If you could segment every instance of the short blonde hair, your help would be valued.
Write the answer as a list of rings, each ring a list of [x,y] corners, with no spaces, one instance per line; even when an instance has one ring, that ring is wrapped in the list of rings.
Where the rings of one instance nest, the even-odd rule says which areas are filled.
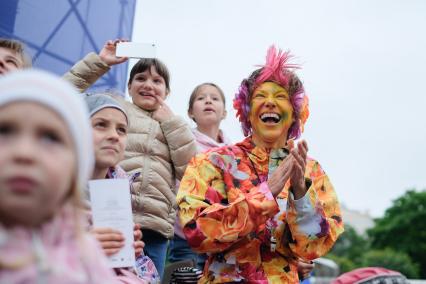
[[[23,64],[23,68],[28,68],[32,67],[32,61],[31,57],[27,54],[25,44],[20,41],[11,39],[1,38],[0,39],[0,47],[3,48],[8,49],[13,51],[21,57]]]

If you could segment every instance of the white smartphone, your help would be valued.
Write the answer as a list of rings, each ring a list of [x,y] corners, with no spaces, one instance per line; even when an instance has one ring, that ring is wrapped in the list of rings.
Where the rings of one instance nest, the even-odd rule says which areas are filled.
[[[155,44],[151,43],[126,42],[119,42],[117,45],[116,52],[116,56],[119,57],[140,58],[155,58],[156,56],[156,48]]]

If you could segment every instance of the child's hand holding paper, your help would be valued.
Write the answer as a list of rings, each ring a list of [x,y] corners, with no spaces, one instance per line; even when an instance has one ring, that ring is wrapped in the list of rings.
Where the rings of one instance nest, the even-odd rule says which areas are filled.
[[[132,218],[131,199],[130,194],[129,183],[127,179],[103,179],[101,180],[93,180],[89,182],[91,205],[94,228],[98,228],[98,235],[102,235],[105,237],[102,245],[106,245],[110,248],[109,252],[114,251],[119,250],[109,256],[110,266],[114,268],[123,267],[133,267],[135,263],[134,230],[134,224]],[[122,248],[118,248],[120,242],[124,242]],[[123,238],[120,238],[119,233],[121,233]],[[110,242],[112,238],[114,245]]]

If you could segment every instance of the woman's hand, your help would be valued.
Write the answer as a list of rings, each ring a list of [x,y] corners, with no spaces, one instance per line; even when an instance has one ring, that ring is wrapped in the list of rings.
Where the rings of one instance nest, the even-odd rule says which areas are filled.
[[[109,40],[107,41],[99,53],[99,56],[103,62],[110,66],[123,63],[124,62],[128,60],[128,58],[126,57],[117,57],[116,54],[116,47],[119,42],[127,42],[127,40],[119,39],[113,40],[115,41]]]
[[[157,96],[156,98],[159,104],[159,106],[153,113],[152,118],[156,120],[161,123],[167,120],[173,116],[174,114],[172,111],[164,101],[161,97]]]
[[[274,197],[278,196],[284,187],[287,181],[290,179],[293,191],[294,198],[297,200],[304,196],[307,190],[305,185],[305,181],[304,176],[306,164],[307,154],[308,149],[306,141],[302,140],[302,141],[298,143],[297,147],[294,147],[293,143],[289,144],[290,155],[286,157],[283,161],[277,168],[269,179],[268,182],[268,186],[272,193]]]
[[[142,236],[141,225],[136,223],[134,226],[134,242],[135,256],[138,257],[142,252],[145,245],[143,241],[142,240]]]
[[[302,198],[305,194],[307,190],[305,183],[304,175],[305,171],[308,147],[306,142],[307,141],[303,140],[297,144],[297,149],[293,148],[290,153],[293,161],[290,179],[291,181],[292,189],[295,200]]]
[[[123,247],[124,247],[125,242],[124,241],[124,237],[120,231],[115,230],[111,228],[94,228],[90,231],[100,243],[102,248],[107,256],[110,256],[118,252]]]
[[[277,168],[268,180],[267,182],[270,190],[273,196],[276,197],[283,189],[286,183],[289,179],[291,175],[292,171],[293,161],[293,157],[289,154]]]

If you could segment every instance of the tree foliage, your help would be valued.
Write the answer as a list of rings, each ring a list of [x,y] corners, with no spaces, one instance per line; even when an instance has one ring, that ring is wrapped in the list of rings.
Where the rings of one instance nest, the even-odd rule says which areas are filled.
[[[368,242],[366,238],[359,235],[353,227],[347,224],[346,223],[344,233],[339,237],[331,251],[331,254],[335,255],[335,256],[348,258],[353,264],[359,262],[360,258],[363,254],[368,248]]]
[[[333,253],[330,253],[325,257],[332,260],[339,266],[339,270],[340,274],[348,272],[353,270],[359,267],[359,266],[354,263],[353,261],[348,258],[347,257],[334,255]]]
[[[422,277],[426,278],[426,191],[417,192],[413,190],[409,190],[405,194],[394,201],[392,206],[386,210],[384,217],[376,220],[375,225],[368,233],[371,243],[371,247],[375,249],[383,249],[390,248],[398,252],[406,253],[414,262],[419,264]]]
[[[383,250],[372,250],[365,253],[362,260],[361,265],[363,267],[382,267],[400,272],[407,277],[415,279],[419,277],[419,272],[418,265],[414,264],[409,256],[405,253],[401,252],[397,252],[388,248]]]
[[[426,191],[417,192],[413,190],[409,190],[405,194],[394,201],[391,207],[387,209],[383,217],[375,220],[375,225],[372,229],[368,230],[366,236],[361,236],[349,225],[345,225],[345,231],[339,238],[330,252],[326,257],[335,261],[340,267],[341,273],[343,273],[357,268],[369,266],[378,266],[398,271],[409,277],[415,278],[418,277],[426,278]]]

